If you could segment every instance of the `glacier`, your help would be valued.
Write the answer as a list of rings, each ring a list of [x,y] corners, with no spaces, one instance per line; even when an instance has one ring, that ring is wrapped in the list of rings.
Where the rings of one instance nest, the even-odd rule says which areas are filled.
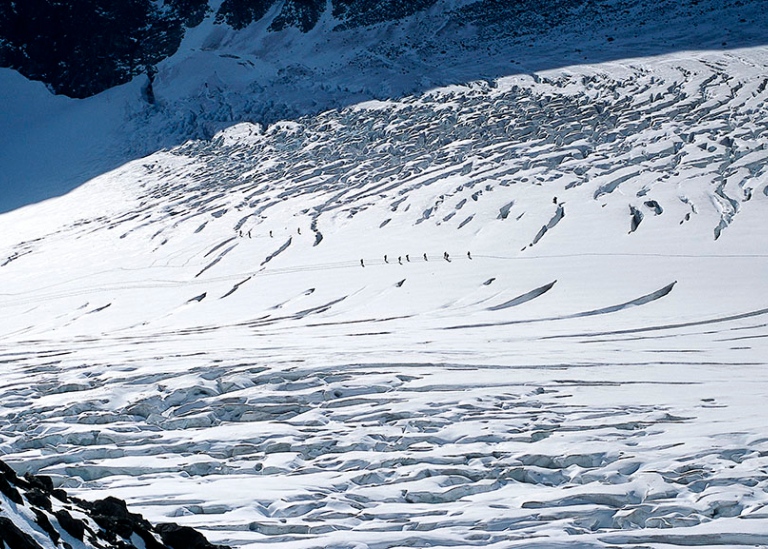
[[[768,545],[768,439],[765,432],[768,252],[766,248],[768,48],[753,47],[679,52],[570,65],[362,101],[272,122],[242,122],[119,165],[64,195],[0,215],[0,451],[14,469],[47,476],[68,492],[84,499],[118,497],[150,520],[195,527],[214,542],[247,549],[274,543],[286,548],[503,547],[759,547]]]

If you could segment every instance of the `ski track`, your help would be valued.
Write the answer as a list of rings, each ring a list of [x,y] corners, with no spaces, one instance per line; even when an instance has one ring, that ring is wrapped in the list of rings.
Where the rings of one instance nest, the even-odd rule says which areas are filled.
[[[119,496],[152,521],[170,520],[202,529],[211,540],[244,548],[278,544],[281,548],[500,547],[751,547],[768,545],[768,439],[764,431],[768,345],[764,285],[766,92],[759,52],[708,54],[684,60],[636,60],[612,68],[587,67],[442,89],[399,101],[375,102],[267,127],[238,125],[207,141],[194,141],[140,160],[83,187],[65,202],[95,195],[92,215],[2,240],[0,251],[0,304],[7,312],[0,325],[0,451],[18,469],[49,475],[77,496]],[[103,199],[113,188],[130,189],[131,201]]]

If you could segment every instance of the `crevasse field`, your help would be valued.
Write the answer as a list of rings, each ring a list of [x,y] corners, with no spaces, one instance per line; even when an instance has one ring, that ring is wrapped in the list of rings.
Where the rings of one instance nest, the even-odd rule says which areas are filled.
[[[240,548],[548,547],[768,547],[768,293],[768,89],[768,49],[756,48],[615,61],[444,88],[396,100],[368,102],[268,126],[239,123],[207,141],[193,141],[120,166],[62,197],[0,215],[0,452],[15,468],[51,476],[71,493],[90,499],[114,494],[153,521],[172,521],[202,529],[210,539]]]

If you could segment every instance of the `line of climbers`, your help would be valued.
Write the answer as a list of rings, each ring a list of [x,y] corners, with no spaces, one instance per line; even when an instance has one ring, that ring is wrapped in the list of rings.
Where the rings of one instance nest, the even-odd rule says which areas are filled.
[[[254,238],[252,234],[252,230],[250,228],[248,231],[244,231],[242,229],[238,230],[238,236],[242,238],[246,237],[249,238]],[[274,237],[273,232],[273,230],[269,230],[269,237],[272,238]],[[301,235],[301,227],[297,228],[297,235]]]
[[[452,261],[448,252],[444,252],[443,259],[448,262]],[[398,256],[397,260],[398,264],[403,265],[403,256]],[[389,259],[387,253],[383,257],[384,263],[389,264]],[[410,263],[411,259],[409,253],[404,256],[406,262]],[[423,261],[429,261],[427,253],[423,253]],[[467,251],[467,258],[471,260],[473,259],[470,251]],[[360,263],[361,267],[365,267],[364,259],[360,258]]]
[[[238,234],[241,237],[253,238],[251,229],[246,232],[239,229]],[[443,255],[443,259],[448,262],[452,262],[449,254],[446,250]],[[398,256],[398,264],[403,265],[403,256]],[[423,253],[423,261],[429,261],[427,253]],[[383,257],[385,263],[389,264],[388,256],[386,253]],[[411,262],[410,255],[406,253],[405,258],[406,262]],[[467,258],[471,260],[472,259],[471,252],[467,250]],[[365,267],[364,259],[360,258],[360,263],[361,267]],[[273,239],[273,231],[269,229],[269,237]],[[301,229],[297,227],[297,234],[301,235]]]

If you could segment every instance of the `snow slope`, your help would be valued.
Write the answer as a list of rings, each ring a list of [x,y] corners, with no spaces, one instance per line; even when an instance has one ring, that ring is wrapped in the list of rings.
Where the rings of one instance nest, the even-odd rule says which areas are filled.
[[[45,474],[82,497],[118,496],[153,522],[172,521],[204,530],[209,539],[236,547],[553,547],[768,546],[768,443],[765,434],[768,251],[765,246],[768,49],[750,48],[723,52],[698,52],[584,65],[434,90],[396,100],[371,101],[263,127],[246,123],[121,166],[65,196],[0,216],[0,421],[3,458],[17,468]]]

